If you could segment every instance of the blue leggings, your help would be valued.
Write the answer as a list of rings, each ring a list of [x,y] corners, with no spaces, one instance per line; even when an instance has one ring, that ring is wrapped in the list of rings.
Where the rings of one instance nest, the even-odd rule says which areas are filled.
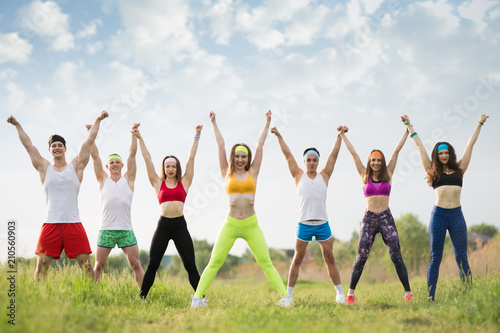
[[[429,226],[429,230],[431,253],[431,259],[428,272],[428,285],[429,297],[434,298],[439,274],[439,267],[441,262],[445,240],[446,232],[448,230],[454,250],[455,259],[459,269],[459,274],[462,281],[470,281],[472,278],[467,257],[467,229],[464,217],[460,207],[452,209],[445,209],[440,207],[434,206],[431,214],[431,218]]]

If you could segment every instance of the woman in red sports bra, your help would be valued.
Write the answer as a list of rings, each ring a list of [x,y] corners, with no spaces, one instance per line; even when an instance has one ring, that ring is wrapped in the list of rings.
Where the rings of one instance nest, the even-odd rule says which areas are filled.
[[[403,146],[408,136],[408,131],[405,132],[395,148],[388,165],[387,166],[384,154],[379,150],[372,150],[365,168],[357,153],[345,134],[349,129],[345,126],[339,126],[338,129],[347,148],[352,155],[355,163],[356,168],[362,180],[364,194],[366,199],[367,207],[362,223],[359,236],[356,260],[353,265],[350,286],[347,297],[346,304],[351,304],[355,303],[355,298],[354,291],[361,275],[377,233],[380,233],[396,269],[399,278],[405,290],[405,301],[412,301],[412,296],[406,267],[402,258],[401,253],[398,232],[393,217],[389,208],[389,198],[391,187],[391,179],[395,169],[399,153]]]
[[[154,282],[155,276],[170,240],[174,242],[180,257],[188,274],[189,282],[195,291],[200,278],[195,262],[195,255],[193,243],[187,228],[187,224],[183,214],[184,203],[193,178],[194,170],[194,161],[202,128],[202,125],[198,125],[192,146],[186,166],[186,170],[183,176],[179,160],[174,156],[167,156],[163,159],[161,176],[157,176],[150,154],[138,129],[134,129],[132,133],[138,138],[141,150],[147,169],[149,180],[155,191],[159,200],[161,215],[155,232],[153,236],[150,248],[148,266],[146,270],[140,292],[140,298],[145,299]]]

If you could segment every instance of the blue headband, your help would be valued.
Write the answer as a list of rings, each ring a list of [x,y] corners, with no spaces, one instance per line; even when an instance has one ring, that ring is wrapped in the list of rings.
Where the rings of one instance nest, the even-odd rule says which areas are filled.
[[[447,144],[441,144],[437,147],[437,151],[438,153],[442,150],[449,150],[449,148]]]
[[[319,155],[316,151],[311,149],[312,150],[307,150],[304,154],[304,160],[306,159],[307,155],[314,155],[318,157],[318,160],[320,156]]]

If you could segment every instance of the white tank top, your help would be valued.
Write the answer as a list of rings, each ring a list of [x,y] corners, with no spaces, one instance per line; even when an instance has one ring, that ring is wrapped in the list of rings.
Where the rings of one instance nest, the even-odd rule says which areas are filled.
[[[44,223],[78,223],[82,221],[79,216],[78,203],[78,195],[81,183],[77,176],[76,172],[73,165],[70,162],[63,171],[59,172],[53,169],[53,165],[49,164],[46,173],[43,185],[46,197],[46,204],[47,208]]]
[[[325,223],[328,221],[326,210],[327,186],[321,174],[318,173],[314,179],[310,179],[304,171],[297,187],[299,197],[300,209],[298,222],[311,225],[317,225]],[[310,221],[315,220],[317,221]]]
[[[133,230],[131,219],[131,208],[133,192],[130,188],[126,179],[122,177],[115,183],[112,179],[108,177],[105,182],[101,191],[101,195],[103,207],[102,216],[101,230]]]

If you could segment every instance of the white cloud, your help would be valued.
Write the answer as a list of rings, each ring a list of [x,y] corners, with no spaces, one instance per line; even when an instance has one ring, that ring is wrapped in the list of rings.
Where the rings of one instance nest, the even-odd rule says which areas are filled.
[[[291,18],[288,25],[284,28],[285,32],[285,37],[287,41],[287,45],[311,45],[315,39],[321,36],[325,27],[330,24],[326,19],[330,12],[329,8],[322,6],[318,6],[316,7],[306,7],[297,9]]]
[[[248,41],[259,49],[270,49],[281,46],[286,42],[292,45],[310,44],[313,35],[321,28],[322,18],[328,9],[323,6],[312,6],[310,0],[293,1],[281,0],[271,0],[260,6],[251,8],[245,2],[237,2],[230,0],[220,0],[214,4],[207,3],[206,16],[210,19],[211,35],[217,43],[227,45],[230,39],[234,33],[242,33],[247,37]],[[277,28],[276,25],[283,25],[283,28]]]
[[[463,4],[458,7],[458,11],[462,17],[466,18],[474,22],[477,26],[479,30],[483,30],[488,25],[483,21],[486,11],[491,7],[496,5],[496,2],[492,1],[482,0],[474,0]]]
[[[367,6],[367,3],[360,4],[357,0],[352,0],[343,6],[339,4],[332,10],[326,12],[325,23],[322,29],[325,37],[333,40],[337,43],[346,47],[363,48],[374,38],[377,38],[380,31],[387,30],[397,19],[401,5],[396,2],[376,3],[376,7],[370,7],[363,12],[362,5]]]
[[[0,71],[0,81],[3,81],[15,78],[16,77],[18,73],[15,70],[11,69],[5,69]]]
[[[67,33],[63,34],[61,34],[55,37],[52,42],[52,46],[54,50],[61,51],[66,51],[73,48],[74,46],[74,38],[71,34]]]
[[[8,81],[2,86],[8,94],[3,103],[4,104],[3,109],[8,111],[9,113],[13,113],[19,110],[22,110],[26,100],[27,94],[23,89],[13,82]]]
[[[33,47],[28,41],[19,37],[18,33],[0,34],[0,63],[8,62],[10,61],[20,63],[24,63],[28,61]]]
[[[259,49],[273,49],[281,46],[310,45],[314,39],[322,36],[325,29],[332,24],[327,19],[328,15],[332,10],[325,6],[316,4],[310,0],[294,1],[292,2],[284,0],[271,0],[260,6],[252,9],[244,8],[239,8],[235,20],[237,23],[235,29],[243,33],[247,36],[248,41]]]
[[[346,13],[352,26],[356,29],[360,29],[365,22],[365,18],[361,16],[361,7],[358,1],[356,0],[352,0],[347,4],[346,9]]]
[[[192,31],[190,20],[190,9],[185,1],[175,0],[166,2],[149,0],[145,1],[125,0],[118,3],[120,13],[124,29],[114,35],[109,46],[110,52],[126,59],[132,59],[139,64],[154,67],[160,64],[167,63],[172,60],[183,60],[189,53],[198,49],[197,42]]]
[[[497,10],[492,10],[489,14],[489,18],[492,19],[492,20],[500,17],[500,9],[495,9]]]
[[[381,5],[386,0],[360,0],[360,1],[362,4],[366,13],[369,14],[373,14]]]
[[[408,46],[398,50],[397,53],[402,59],[408,62],[413,63],[414,61],[414,55],[410,47]]]
[[[97,32],[97,26],[102,24],[101,20],[97,19],[96,19],[92,21],[87,25],[83,25],[85,26],[81,30],[76,33],[76,38],[88,38],[95,35]]]
[[[234,4],[232,0],[219,0],[215,5],[208,4],[207,16],[210,20],[211,30],[212,28],[211,37],[214,38],[217,44],[226,45],[228,44],[233,33],[235,8],[236,4]]]
[[[75,78],[79,70],[84,67],[84,64],[81,62],[77,64],[67,61],[69,62],[62,62],[55,71],[53,75],[54,82],[55,86],[59,88],[61,93],[72,96],[78,93],[77,87],[79,80]]]
[[[444,19],[450,30],[455,30],[459,25],[459,18],[455,16],[452,12],[453,10],[452,6],[448,4],[446,0],[438,0],[437,2],[429,1],[416,4],[428,10],[428,12],[433,14],[441,19]]]
[[[242,81],[236,74],[225,57],[218,55],[211,55],[203,51],[197,51],[191,55],[188,62],[185,67],[180,69],[171,71],[165,80],[165,92],[174,96],[177,101],[176,104],[185,106],[192,109],[204,109],[209,105],[228,106],[236,100],[241,93],[240,90],[244,85]]]
[[[69,15],[62,12],[60,7],[57,3],[52,1],[42,2],[39,0],[35,0],[30,4],[22,7],[19,11],[20,19],[19,23],[23,31],[34,34],[46,39],[50,42],[52,49],[59,51],[67,51],[74,48],[74,37],[69,31]]]
[[[285,43],[285,38],[283,34],[277,30],[273,29],[269,30],[261,30],[253,31],[249,33],[248,38],[249,42],[253,44],[260,50],[273,49]]]
[[[60,95],[66,96],[73,103],[80,104],[86,100],[91,101],[96,104],[109,103],[115,98],[119,98],[124,95],[130,95],[134,88],[140,86],[145,75],[142,70],[130,67],[118,61],[114,61],[109,64],[99,68],[87,68],[82,61],[77,63],[68,61],[60,64],[52,76],[54,90]],[[43,93],[49,93],[47,90]]]
[[[103,43],[101,42],[97,42],[93,43],[87,43],[86,46],[87,53],[92,55],[98,52],[102,49],[103,45]]]

